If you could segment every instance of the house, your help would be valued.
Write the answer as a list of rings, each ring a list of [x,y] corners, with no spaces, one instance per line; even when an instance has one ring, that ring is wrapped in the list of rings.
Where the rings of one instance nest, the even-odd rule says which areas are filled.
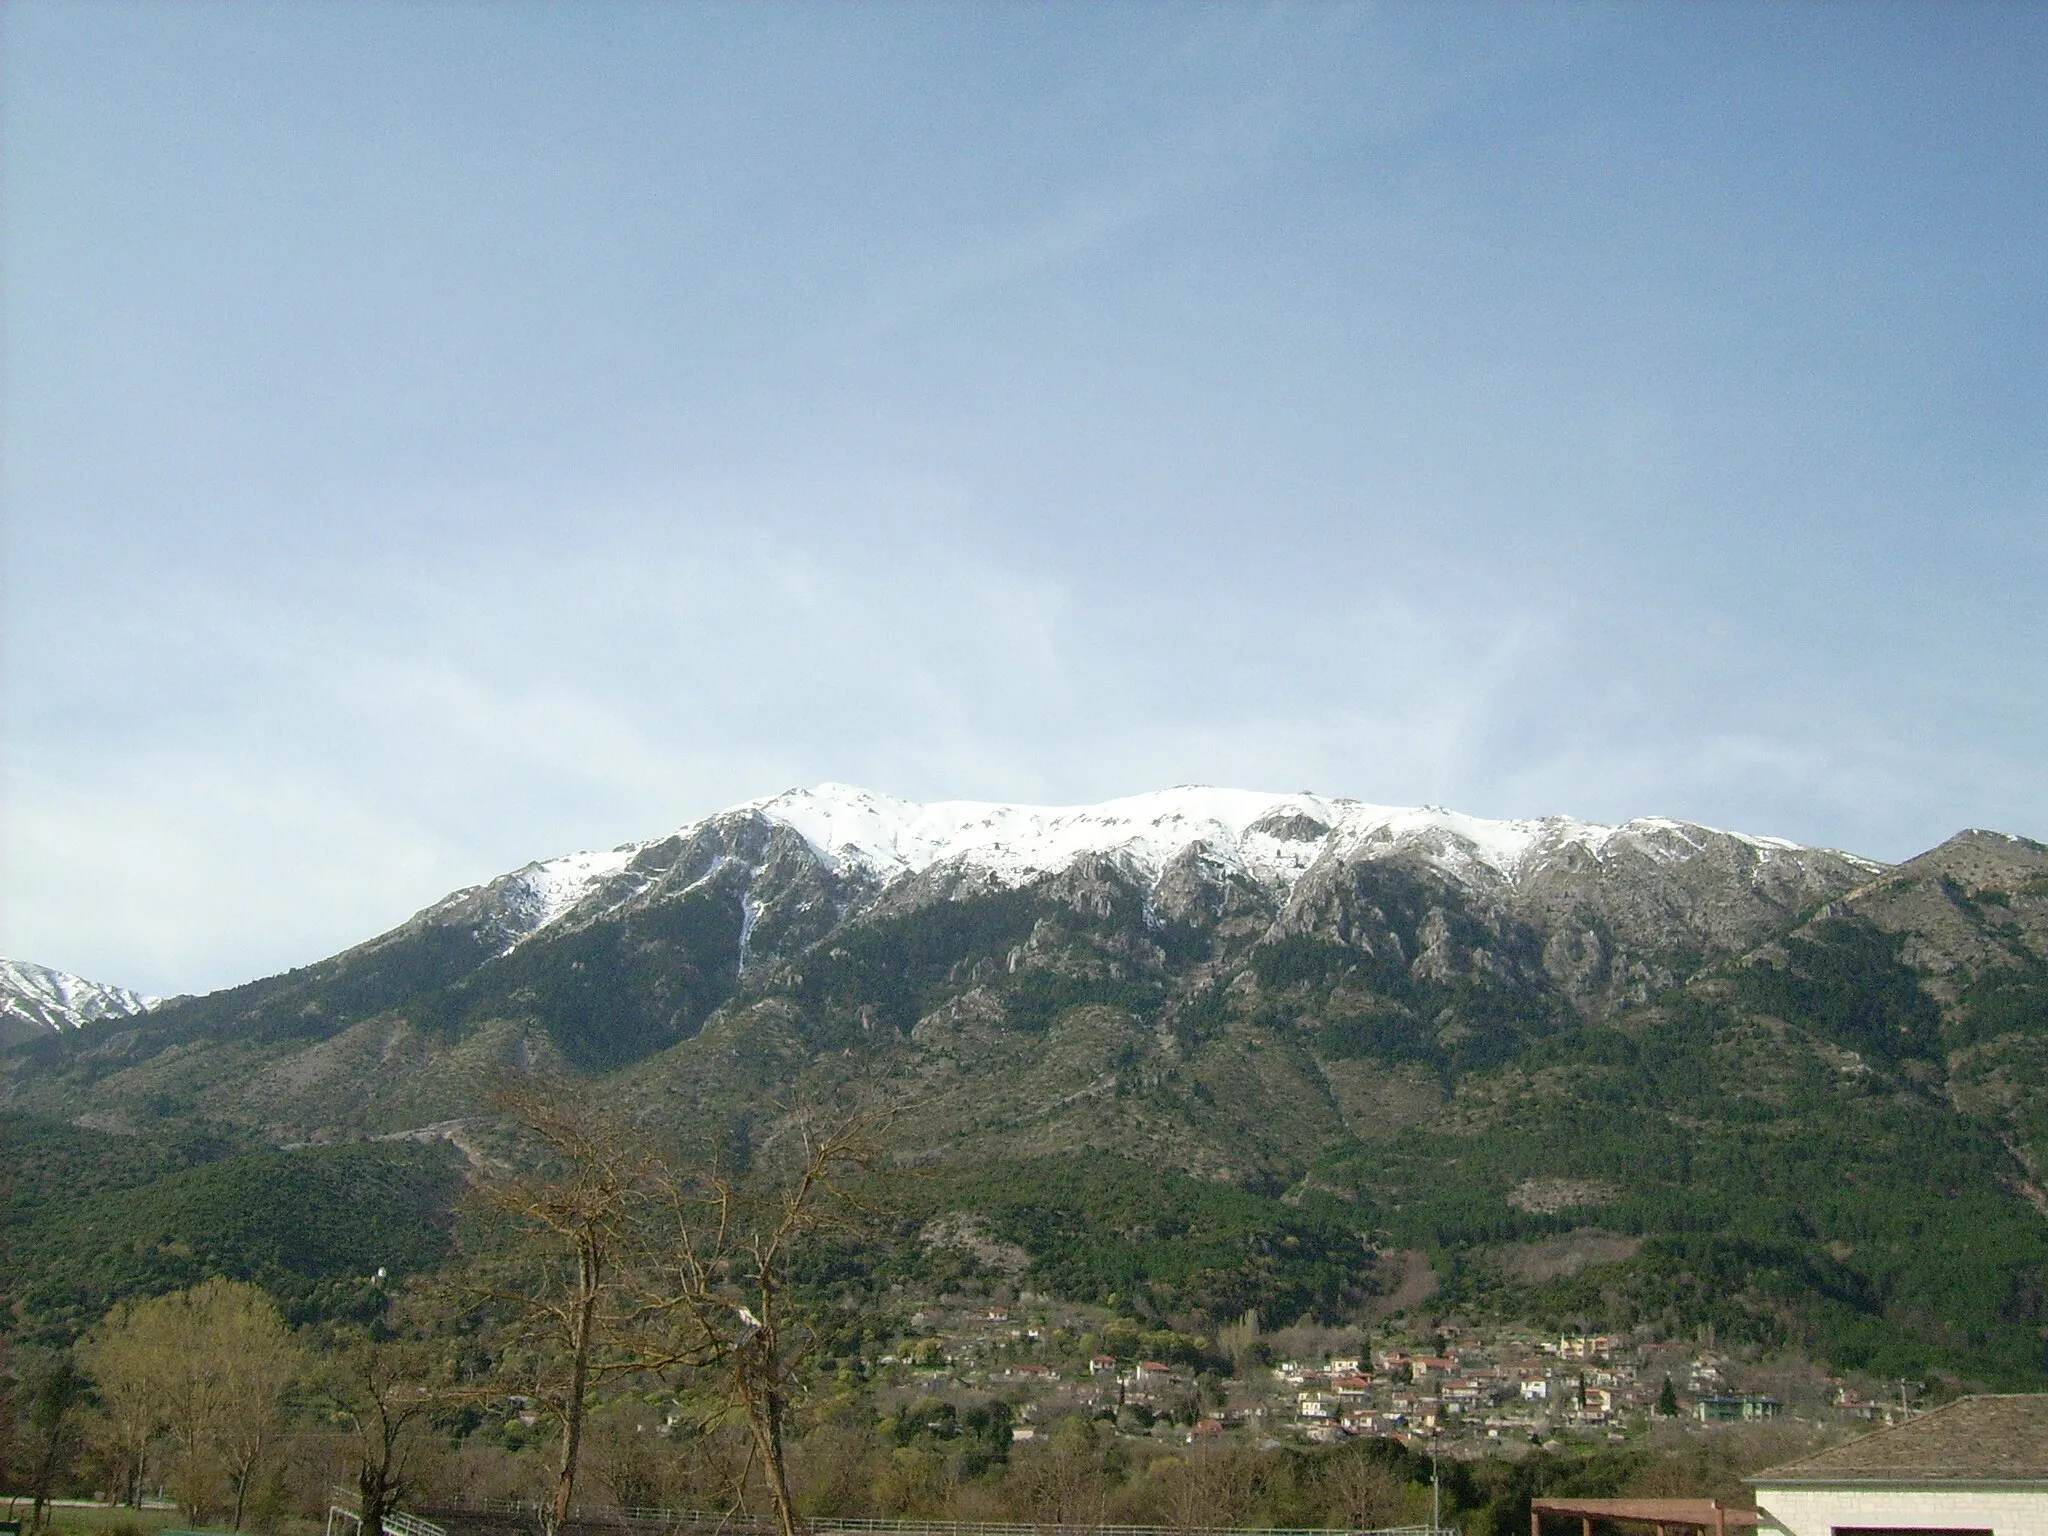
[[[1724,1423],[1754,1421],[1779,1417],[1783,1406],[1774,1399],[1754,1396],[1714,1396],[1701,1399],[1695,1404],[1695,1415],[1701,1423]]]
[[[1115,1356],[1104,1354],[1095,1354],[1090,1361],[1090,1374],[1095,1377],[1114,1376],[1117,1370],[1117,1361]]]
[[[1761,1518],[1760,1531],[1777,1536],[1834,1536],[1835,1532],[1905,1530],[1990,1536],[2048,1536],[2048,1395],[1976,1395],[1751,1477]]]
[[[1618,1337],[1607,1335],[1589,1335],[1583,1336],[1570,1335],[1559,1338],[1555,1351],[1561,1359],[1576,1360],[1589,1360],[1603,1359],[1615,1350],[1622,1342]]]
[[[1911,1416],[1910,1411],[1902,1401],[1882,1401],[1869,1398],[1853,1389],[1843,1388],[1837,1394],[1834,1405],[1837,1411],[1845,1416],[1869,1422],[1881,1420],[1888,1425]]]
[[[1303,1419],[1327,1420],[1335,1416],[1337,1404],[1319,1392],[1305,1391],[1297,1394],[1297,1413]]]

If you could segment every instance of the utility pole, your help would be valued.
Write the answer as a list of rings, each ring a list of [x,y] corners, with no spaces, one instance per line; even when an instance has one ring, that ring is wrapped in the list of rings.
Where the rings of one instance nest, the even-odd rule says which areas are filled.
[[[1438,1462],[1438,1446],[1433,1432],[1431,1442],[1432,1486],[1432,1536],[1436,1536],[1441,1529],[1441,1499],[1440,1472]]]

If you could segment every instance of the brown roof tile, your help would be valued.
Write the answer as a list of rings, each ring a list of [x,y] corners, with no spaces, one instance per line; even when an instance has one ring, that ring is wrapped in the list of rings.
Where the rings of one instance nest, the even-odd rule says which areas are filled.
[[[1922,1480],[1961,1481],[2048,1481],[2048,1394],[1969,1396],[1899,1424],[1750,1477],[1753,1484]]]

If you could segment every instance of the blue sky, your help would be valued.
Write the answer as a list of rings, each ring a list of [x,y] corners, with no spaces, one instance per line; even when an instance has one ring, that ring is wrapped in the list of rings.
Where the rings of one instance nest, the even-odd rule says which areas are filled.
[[[831,778],[909,796],[1080,801],[1186,781],[1297,789],[1493,814],[1672,815],[1901,858],[1968,824],[2048,836],[2048,197],[2048,9],[2027,6],[1333,5],[49,5],[5,9],[4,953],[155,991],[201,990],[315,958],[526,859],[653,835],[740,799]]]

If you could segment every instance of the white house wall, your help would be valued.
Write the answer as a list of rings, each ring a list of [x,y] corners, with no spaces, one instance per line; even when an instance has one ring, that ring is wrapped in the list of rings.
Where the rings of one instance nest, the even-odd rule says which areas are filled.
[[[1788,1536],[1832,1536],[1837,1528],[1916,1528],[1932,1530],[1990,1530],[1997,1536],[2048,1536],[2048,1489],[1834,1490],[1757,1487],[1759,1511],[1769,1517],[1760,1528],[1765,1532],[1776,1530]]]

